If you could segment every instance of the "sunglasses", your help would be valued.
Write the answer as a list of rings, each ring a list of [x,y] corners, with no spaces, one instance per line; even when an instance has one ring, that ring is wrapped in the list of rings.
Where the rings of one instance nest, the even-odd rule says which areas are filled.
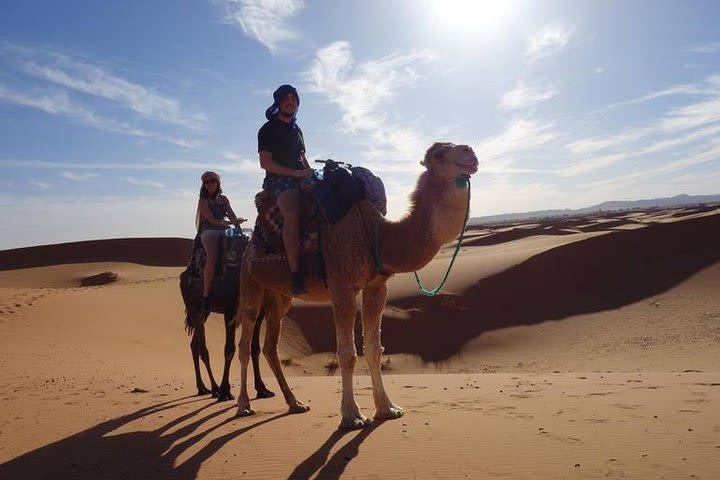
[[[218,183],[216,179],[211,179],[204,181],[204,183],[205,185],[216,184]]]

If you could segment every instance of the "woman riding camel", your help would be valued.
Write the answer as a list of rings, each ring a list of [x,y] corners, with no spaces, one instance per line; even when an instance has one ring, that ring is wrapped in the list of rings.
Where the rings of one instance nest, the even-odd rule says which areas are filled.
[[[214,275],[219,246],[219,241],[226,228],[232,225],[238,226],[247,219],[237,217],[234,212],[227,197],[222,194],[220,177],[216,172],[207,171],[200,176],[202,182],[196,214],[196,224],[202,245],[206,253],[206,259],[203,276],[202,310],[206,313],[210,313],[211,307],[210,292]]]

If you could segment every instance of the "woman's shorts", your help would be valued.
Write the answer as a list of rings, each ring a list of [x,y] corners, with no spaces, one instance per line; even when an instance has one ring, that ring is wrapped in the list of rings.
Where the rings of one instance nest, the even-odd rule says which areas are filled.
[[[216,259],[218,254],[219,248],[219,242],[220,238],[224,235],[224,230],[214,229],[208,229],[202,231],[200,236],[202,245],[206,253],[207,258],[212,260]]]
[[[270,177],[265,178],[262,188],[272,194],[276,200],[282,192],[291,189],[299,190],[299,181],[302,179],[286,176],[275,175]]]

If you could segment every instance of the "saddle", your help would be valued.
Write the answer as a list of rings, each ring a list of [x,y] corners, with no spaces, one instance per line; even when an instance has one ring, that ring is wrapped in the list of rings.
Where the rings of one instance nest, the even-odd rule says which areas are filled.
[[[262,190],[255,197],[255,203],[258,213],[251,240],[255,251],[257,255],[251,260],[250,268],[252,275],[264,278],[286,278],[289,286],[289,267],[282,237],[284,220],[273,195],[269,192]],[[324,267],[320,250],[320,234],[322,218],[315,201],[306,192],[306,187],[302,187],[303,192],[301,196],[300,249],[300,266],[308,285],[314,281],[325,282]]]
[[[320,237],[323,224],[336,225],[359,200],[367,199],[384,215],[386,211],[386,200],[383,182],[369,170],[362,167],[346,167],[339,163],[331,160],[324,160],[325,166],[320,173],[306,178],[301,182],[301,210],[300,233],[301,243],[300,264],[307,286],[320,281],[326,286],[325,268],[320,249]],[[282,238],[283,218],[272,194],[266,191],[260,191],[255,197],[255,203],[258,213],[252,237],[253,248],[257,255],[250,261],[251,273],[261,278],[289,278],[289,269]]]
[[[250,240],[248,236],[239,231],[238,234],[226,235],[220,236],[218,240],[218,256],[216,262],[215,277],[224,277],[231,273],[236,276],[237,272],[231,271],[239,269],[243,253]],[[202,278],[206,260],[206,253],[204,248],[200,239],[200,233],[198,233],[194,240],[189,262],[186,271],[191,278]]]

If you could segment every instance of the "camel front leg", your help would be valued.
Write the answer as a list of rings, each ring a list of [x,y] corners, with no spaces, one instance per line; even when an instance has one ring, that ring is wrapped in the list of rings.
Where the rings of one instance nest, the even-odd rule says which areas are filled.
[[[337,350],[338,359],[341,370],[342,384],[341,417],[340,428],[349,429],[360,429],[372,422],[361,413],[354,396],[353,375],[357,357],[354,341],[354,328],[357,310],[356,293],[352,291],[343,291],[341,292],[332,292],[332,299],[336,332]]]
[[[282,319],[290,308],[291,297],[278,296],[277,301],[272,307],[267,309],[268,313],[266,320],[266,333],[263,351],[267,361],[275,376],[289,408],[289,413],[303,413],[309,411],[310,407],[298,401],[288,384],[284,375],[278,353],[278,346],[281,330]]]
[[[247,373],[251,352],[251,343],[258,310],[254,308],[251,307],[239,310],[240,319],[240,323],[242,330],[238,348],[238,352],[240,364],[240,391],[238,397],[238,407],[237,416],[243,417],[251,415],[255,413],[250,406],[250,401],[247,389]]]
[[[380,367],[381,355],[384,349],[381,345],[381,328],[382,312],[385,305],[387,294],[387,286],[384,282],[381,286],[367,288],[363,290],[362,299],[362,314],[364,349],[365,358],[369,368],[373,389],[373,394],[376,410],[375,418],[392,419],[401,417],[404,413],[402,408],[392,403],[387,394],[384,387]]]
[[[191,342],[190,344],[196,380],[197,394],[199,396],[207,395],[212,393],[212,391],[208,389],[203,382],[200,370],[200,351],[199,338],[197,328],[205,328],[202,326],[196,327],[193,332]]]
[[[191,341],[191,348],[194,356],[197,355],[201,359],[205,366],[211,383],[211,391],[207,392],[207,389],[205,388],[200,376],[199,367],[196,362],[196,375],[198,391],[198,395],[202,395],[207,393],[212,393],[212,397],[218,397],[219,393],[219,388],[212,373],[208,349],[206,343],[205,328],[204,322],[197,326],[193,334],[193,337]]]
[[[225,311],[224,316],[226,335],[224,351],[224,366],[223,375],[219,390],[217,402],[220,402],[234,399],[234,398],[230,390],[229,373],[232,360],[235,354],[235,332],[236,326],[234,322],[235,311]]]

